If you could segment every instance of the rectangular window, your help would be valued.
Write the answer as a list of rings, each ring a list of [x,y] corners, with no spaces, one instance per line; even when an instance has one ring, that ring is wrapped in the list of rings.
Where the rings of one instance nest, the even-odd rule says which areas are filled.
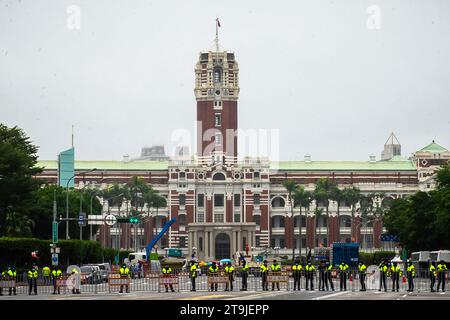
[[[197,216],[197,223],[204,223],[204,214],[202,213],[198,213]]]
[[[260,237],[256,236],[256,247],[260,247]]]
[[[234,206],[236,207],[240,207],[241,205],[241,195],[239,194],[234,194]]]
[[[241,222],[240,219],[241,215],[239,214],[234,214],[234,222],[236,223],[240,223]]]
[[[275,239],[276,238],[271,238],[271,248],[274,248],[276,246]]]
[[[214,207],[223,207],[224,205],[224,195],[222,194],[215,194],[214,197]]]
[[[215,214],[214,217],[214,222],[221,223],[225,222],[224,221],[224,214]]]
[[[216,132],[215,135],[215,144],[217,145],[221,145],[222,143],[221,134],[220,132]]]
[[[254,179],[259,179],[260,177],[260,172],[255,171],[254,174]]]
[[[221,115],[219,114],[215,114],[215,126],[221,126]]]
[[[197,203],[198,207],[204,207],[204,194],[198,194],[198,199]]]
[[[259,205],[260,203],[260,194],[254,194],[253,199],[254,197],[254,205]]]
[[[184,194],[180,194],[179,197],[179,204],[180,206],[184,206],[185,204],[185,202],[186,198],[185,200],[186,195]]]
[[[186,175],[186,173],[184,172],[179,172],[179,179],[185,179]]]
[[[179,240],[180,238],[180,242],[179,244],[180,248],[185,248],[186,246],[186,237],[180,237]]]
[[[284,238],[280,238],[279,241],[280,246],[279,244],[280,249],[281,248],[284,248],[285,246],[285,239]]]

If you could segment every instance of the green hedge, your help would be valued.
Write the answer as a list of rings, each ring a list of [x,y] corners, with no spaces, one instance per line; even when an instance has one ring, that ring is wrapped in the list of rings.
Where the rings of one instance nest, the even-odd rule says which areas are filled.
[[[0,237],[0,268],[3,269],[12,264],[19,268],[24,267],[34,262],[39,266],[51,265],[51,258],[50,247],[51,241],[31,238],[16,238]],[[61,248],[59,256],[59,261],[61,266],[67,266],[70,264],[81,264],[107,262],[114,263],[114,258],[118,252],[116,249],[102,248],[98,242],[83,240],[60,240],[57,246]],[[119,256],[119,261],[123,261],[130,251],[120,251]],[[31,257],[31,251],[38,251],[38,255],[39,259],[35,259]]]
[[[395,257],[395,252],[393,251],[378,251],[373,253],[361,252],[359,254],[359,260],[363,262],[364,264],[369,265],[377,265],[384,259],[391,259]]]

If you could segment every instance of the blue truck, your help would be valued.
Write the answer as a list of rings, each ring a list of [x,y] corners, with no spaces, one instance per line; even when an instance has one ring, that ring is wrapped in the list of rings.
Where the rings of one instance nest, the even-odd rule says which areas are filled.
[[[336,242],[332,244],[332,263],[335,267],[343,262],[347,263],[350,267],[354,267],[358,264],[359,258],[359,243],[350,242],[350,243]]]

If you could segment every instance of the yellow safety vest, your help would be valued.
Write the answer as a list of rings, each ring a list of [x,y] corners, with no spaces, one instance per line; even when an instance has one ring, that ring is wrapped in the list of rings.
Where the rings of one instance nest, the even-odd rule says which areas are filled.
[[[272,264],[271,267],[272,272],[276,272],[281,271],[281,268],[279,264]]]
[[[436,270],[434,266],[435,265],[431,265],[429,268],[430,274],[432,272],[435,277],[436,275]]]
[[[437,267],[439,272],[445,271],[447,270],[447,266],[444,264],[438,264]]]
[[[128,275],[129,273],[129,268],[127,267],[125,268],[121,267],[120,270],[119,269],[121,275]]]
[[[292,270],[296,272],[300,272],[302,269],[303,268],[302,265],[295,264],[297,265],[293,265]]]
[[[34,271],[30,270],[29,272],[28,270],[28,278],[36,278],[38,277],[38,273],[35,269]]]
[[[52,272],[52,276],[56,278],[57,277],[61,277],[62,273],[62,271],[58,269],[59,270],[53,270]]]
[[[12,277],[16,277],[16,271],[9,270],[7,271],[8,275],[8,276]]]
[[[412,276],[416,275],[415,274],[415,269],[414,265],[411,265],[407,267],[407,271],[408,273],[412,273]]]
[[[363,264],[358,267],[359,269],[359,271],[364,272],[366,271],[366,266],[367,265]]]
[[[50,269],[49,267],[45,267],[41,270],[43,270],[43,275],[45,276],[49,276],[50,274]]]
[[[197,276],[197,271],[196,273],[197,268],[195,264],[190,267],[191,276],[194,278]]]
[[[379,270],[384,273],[387,271],[387,266],[385,265],[379,265]]]
[[[315,270],[315,267],[312,265],[308,265],[305,267],[306,271],[310,272]]]
[[[267,266],[263,264],[263,265],[260,266],[260,272],[264,273],[268,271],[268,267]]]
[[[165,274],[171,274],[172,273],[172,269],[171,268],[165,269],[167,268],[162,268],[162,273]]]
[[[347,270],[349,266],[347,264],[341,265],[343,264],[339,265],[339,269],[342,271],[346,271]]]
[[[402,276],[402,272],[400,266],[394,267],[395,266],[391,266],[391,272],[394,273],[399,273],[400,276]]]
[[[243,271],[248,272],[249,267],[248,266],[246,263],[242,268]]]
[[[218,271],[218,267],[216,264],[215,269],[211,266],[209,268],[209,272],[213,273],[217,273]]]
[[[232,273],[234,271],[234,267],[232,266],[226,266],[225,268],[225,272],[228,273]]]

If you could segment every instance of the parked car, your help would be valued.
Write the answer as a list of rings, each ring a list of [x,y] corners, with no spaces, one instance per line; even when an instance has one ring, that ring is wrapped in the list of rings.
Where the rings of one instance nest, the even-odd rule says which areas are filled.
[[[103,282],[107,282],[109,273],[111,273],[111,265],[108,263],[103,263],[99,264],[96,264],[96,266],[98,266],[100,270],[100,275]]]
[[[100,273],[100,268],[97,266],[89,265],[85,265],[80,267],[80,269],[81,273],[87,275],[84,277],[82,277],[81,282],[83,284],[97,284],[102,282],[102,279]]]

